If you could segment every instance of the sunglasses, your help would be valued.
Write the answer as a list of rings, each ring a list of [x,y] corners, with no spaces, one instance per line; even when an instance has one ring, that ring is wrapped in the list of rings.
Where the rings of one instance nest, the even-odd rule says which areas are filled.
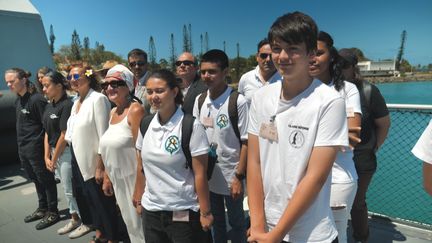
[[[271,54],[269,53],[260,53],[259,56],[261,59],[268,59],[266,58],[270,56],[271,59]]]
[[[117,81],[105,82],[101,84],[102,89],[106,90],[109,87],[107,86],[111,86],[112,89],[115,89],[121,86],[127,86],[126,82],[122,80],[115,80]]]
[[[183,61],[176,61],[175,64],[177,66],[181,66],[181,64],[185,65],[186,66],[190,66],[194,64],[194,63],[193,61],[185,60]]]
[[[79,74],[75,74],[71,75],[68,75],[67,78],[68,81],[71,81],[73,77],[73,80],[77,80],[81,77],[80,76]]]
[[[141,66],[143,66],[147,63],[143,61],[138,61],[136,62],[129,62],[129,66],[131,67],[135,67],[136,65]]]

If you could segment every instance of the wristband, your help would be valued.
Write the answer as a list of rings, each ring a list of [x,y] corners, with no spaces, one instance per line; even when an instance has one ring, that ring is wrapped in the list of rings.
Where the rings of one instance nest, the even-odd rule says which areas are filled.
[[[244,180],[246,176],[244,175],[246,174],[242,174],[235,172],[235,177],[240,181]]]
[[[206,217],[210,215],[211,215],[211,211],[209,211],[205,213],[200,212],[200,214],[202,217]]]

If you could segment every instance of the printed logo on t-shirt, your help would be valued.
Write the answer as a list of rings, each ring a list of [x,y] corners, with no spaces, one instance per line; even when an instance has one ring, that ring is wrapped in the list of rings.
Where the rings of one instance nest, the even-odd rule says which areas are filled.
[[[303,134],[300,130],[296,130],[292,131],[289,137],[289,141],[291,145],[295,148],[299,148],[303,146],[305,139],[304,135]]]
[[[56,114],[52,114],[48,117],[50,117],[50,119],[55,119],[59,118]]]
[[[30,114],[30,112],[24,108],[22,110],[21,108],[21,113],[26,114]]]
[[[228,125],[228,119],[227,115],[223,114],[220,114],[217,118],[216,123],[220,129],[224,128],[225,127]]]
[[[165,143],[165,150],[171,154],[171,155],[178,150],[179,150],[179,145],[180,145],[178,136],[172,135],[168,137]]]

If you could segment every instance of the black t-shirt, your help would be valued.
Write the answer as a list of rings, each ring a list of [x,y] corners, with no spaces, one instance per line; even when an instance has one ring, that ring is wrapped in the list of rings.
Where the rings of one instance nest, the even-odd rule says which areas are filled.
[[[370,103],[368,104],[367,99],[364,92],[364,85],[359,87],[362,115],[361,132],[361,143],[356,146],[356,150],[370,149],[374,149],[376,145],[376,128],[374,120],[387,116],[389,113],[386,103],[383,96],[375,85],[371,84]]]
[[[55,147],[62,131],[66,131],[67,127],[67,121],[70,115],[73,102],[68,98],[66,94],[56,103],[52,102],[47,105],[45,111],[43,115],[43,125],[46,132],[48,136],[48,142],[51,147]]]
[[[17,118],[16,123],[17,139],[19,152],[20,156],[24,156],[28,158],[35,158],[40,157],[44,153],[43,149],[44,131],[42,123],[42,118],[45,107],[47,103],[46,99],[39,93],[35,93],[31,94],[27,92],[24,96],[18,96],[18,97],[15,103],[16,107],[16,116]]]

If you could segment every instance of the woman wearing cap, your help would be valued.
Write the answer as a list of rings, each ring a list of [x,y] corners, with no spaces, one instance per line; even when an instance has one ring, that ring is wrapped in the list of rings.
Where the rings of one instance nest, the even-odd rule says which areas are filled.
[[[347,118],[349,130],[349,136],[350,148],[344,148],[339,151],[336,157],[332,170],[332,178],[330,202],[338,234],[338,240],[343,243],[347,243],[347,224],[349,215],[357,188],[357,175],[354,164],[353,157],[353,148],[360,140],[361,113],[360,98],[359,93],[355,85],[343,80],[340,58],[336,50],[333,46],[333,39],[327,32],[320,31],[318,37],[316,58],[311,67],[311,75],[325,83],[336,90],[344,98],[346,107]]]
[[[213,217],[210,211],[209,193],[206,173],[207,167],[207,155],[209,147],[204,127],[196,120],[193,121],[189,145],[189,149],[192,159],[192,168],[188,167],[181,143],[182,139],[188,135],[182,134],[183,120],[185,116],[180,106],[182,102],[182,93],[174,74],[167,70],[160,70],[151,74],[146,84],[147,99],[152,109],[157,111],[150,121],[147,131],[143,134],[139,131],[136,146],[141,155],[137,159],[142,162],[144,174],[138,171],[137,182],[145,175],[145,188],[139,188],[143,184],[137,183],[137,191],[144,189],[141,201],[135,202],[139,207],[143,207],[142,213],[144,234],[147,242],[207,242],[210,237],[209,230],[213,221]]]
[[[118,226],[115,200],[114,196],[108,196],[104,195],[101,186],[103,179],[104,167],[98,151],[100,139],[108,127],[110,104],[107,98],[102,94],[96,91],[99,87],[95,72],[90,66],[83,66],[79,65],[74,67],[69,71],[68,79],[72,88],[78,93],[78,97],[75,101],[72,108],[67,130],[70,135],[65,137],[71,142],[72,160],[73,182],[77,187],[82,189],[83,194],[76,198],[79,204],[80,199],[84,199],[91,215],[91,219],[88,219],[88,212],[84,212],[79,205],[83,224],[70,234],[69,237],[74,238],[78,237],[83,234],[88,233],[89,229],[87,225],[93,221],[93,225],[96,229],[96,234],[94,242],[116,242],[119,240],[118,231]]]
[[[78,208],[76,200],[72,192],[72,180],[71,157],[70,150],[65,139],[65,135],[67,127],[67,123],[73,103],[67,96],[66,92],[67,86],[66,80],[62,74],[56,71],[51,71],[45,73],[41,80],[43,91],[48,100],[50,101],[46,107],[43,117],[43,121],[45,132],[44,146],[45,150],[45,161],[47,169],[53,172],[58,168],[59,174],[66,198],[71,219],[66,225],[58,230],[58,234],[65,234],[70,232],[81,225],[81,220],[79,216]]]
[[[144,114],[144,109],[138,102],[134,102],[131,92],[133,89],[133,73],[122,65],[116,65],[108,70],[106,77],[101,85],[110,101],[114,103],[116,107],[112,109],[108,128],[103,135],[99,144],[99,149],[105,168],[105,174],[103,186],[104,193],[108,196],[116,195],[117,201],[124,220],[126,224],[130,240],[133,243],[144,242],[144,237],[141,218],[136,212],[132,201],[137,171],[137,160],[134,146],[141,120]]]

